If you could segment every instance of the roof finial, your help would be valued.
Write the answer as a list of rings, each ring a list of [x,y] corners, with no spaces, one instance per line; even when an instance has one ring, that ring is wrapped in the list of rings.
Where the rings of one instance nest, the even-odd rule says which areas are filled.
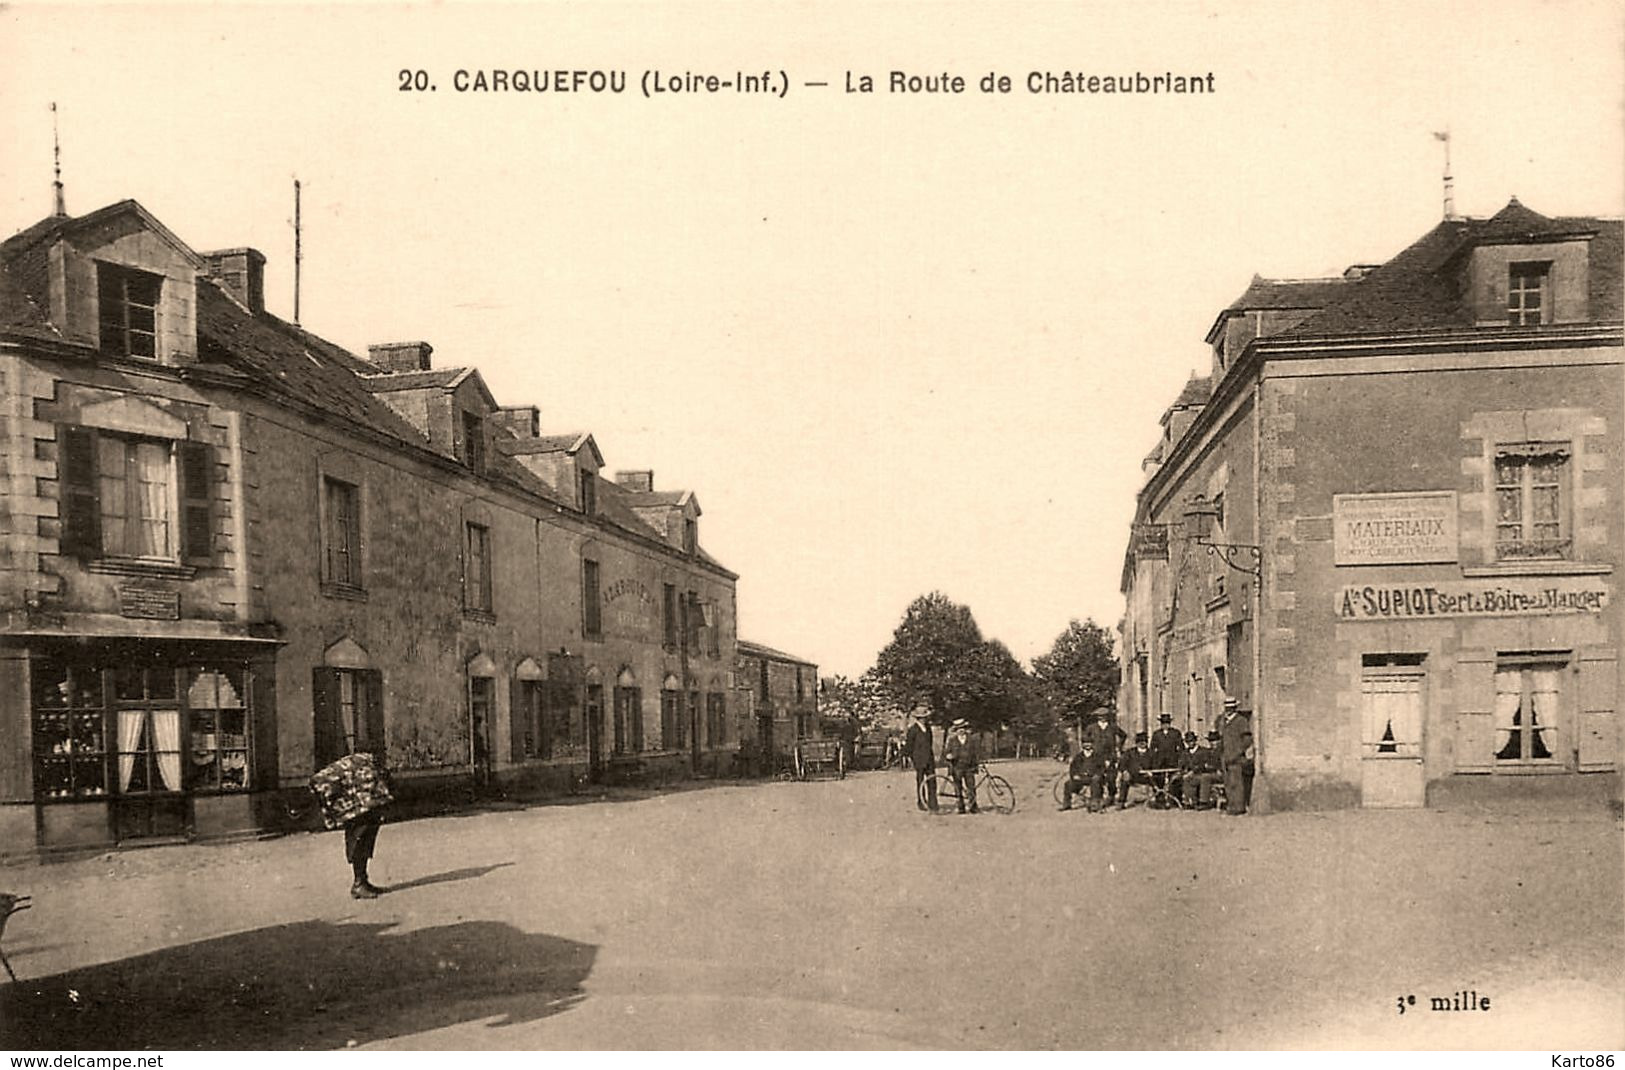
[[[1444,218],[1447,222],[1457,220],[1453,200],[1453,178],[1451,173],[1450,156],[1450,133],[1448,125],[1444,131],[1434,132],[1435,138],[1444,143],[1443,206]]]
[[[60,155],[60,145],[57,121],[57,104],[53,100],[51,107],[53,122],[54,190],[54,216],[59,217],[66,217],[64,187],[61,178]]]

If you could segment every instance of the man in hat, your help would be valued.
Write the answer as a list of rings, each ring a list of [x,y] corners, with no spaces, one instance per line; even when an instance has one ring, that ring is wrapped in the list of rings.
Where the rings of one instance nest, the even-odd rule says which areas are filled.
[[[1254,746],[1249,714],[1240,710],[1238,699],[1227,697],[1224,701],[1224,716],[1219,728],[1221,761],[1223,766],[1226,800],[1225,813],[1235,816],[1246,814],[1249,805],[1254,768]]]
[[[1089,811],[1093,814],[1101,809],[1106,773],[1104,761],[1091,739],[1082,740],[1079,751],[1070,760],[1067,778],[1062,787],[1063,795],[1060,810],[1071,810],[1074,795],[1088,789]]]
[[[1142,731],[1135,733],[1132,746],[1122,754],[1119,765],[1117,791],[1117,806],[1119,810],[1125,809],[1130,787],[1137,784],[1149,786],[1153,783],[1147,770],[1152,768],[1147,742],[1147,733]]]
[[[1105,767],[1108,794],[1115,786],[1117,760],[1125,734],[1113,721],[1114,714],[1110,708],[1103,706],[1092,712],[1092,722],[1084,728],[1081,738],[1092,742]]]
[[[968,721],[959,718],[952,723],[949,737],[945,745],[943,757],[949,768],[949,773],[958,795],[958,812],[964,814],[968,808],[970,813],[979,813],[975,788],[975,781],[980,757],[970,734]]]
[[[1169,793],[1171,784],[1182,764],[1187,749],[1178,730],[1172,727],[1172,716],[1164,712],[1159,717],[1159,726],[1149,739],[1149,768],[1160,770],[1152,776],[1157,790],[1151,806],[1158,809],[1165,809],[1171,806]]]
[[[937,808],[937,798],[935,776],[934,753],[928,721],[929,708],[921,704],[912,709],[903,746],[904,754],[908,757],[915,772],[917,808],[923,811],[928,809],[934,813]]]
[[[1185,759],[1181,790],[1183,800],[1187,806],[1196,809],[1210,809],[1214,805],[1213,786],[1220,778],[1220,756],[1214,744],[1219,740],[1219,732],[1215,730],[1209,732],[1205,741],[1199,741],[1195,732],[1187,732],[1185,738],[1188,749]]]

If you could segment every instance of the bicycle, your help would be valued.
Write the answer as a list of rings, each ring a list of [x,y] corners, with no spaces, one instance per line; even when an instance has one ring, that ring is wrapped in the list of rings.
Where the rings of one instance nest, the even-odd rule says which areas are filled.
[[[978,763],[974,788],[979,809],[989,809],[1006,815],[1016,811],[1016,795],[1008,781],[998,774],[990,771],[985,763]],[[939,809],[947,804],[944,800],[951,800],[957,807],[960,797],[952,777],[943,773],[935,773],[929,782],[922,781],[919,799],[923,804],[926,798],[925,787],[926,783],[934,783]]]

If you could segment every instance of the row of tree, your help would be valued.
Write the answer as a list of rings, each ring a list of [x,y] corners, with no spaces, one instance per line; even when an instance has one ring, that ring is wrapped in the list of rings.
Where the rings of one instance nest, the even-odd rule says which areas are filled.
[[[1047,653],[1036,658],[1029,673],[1001,641],[984,638],[968,606],[956,603],[938,591],[914,599],[889,643],[879,653],[875,665],[854,681],[840,675],[825,680],[822,701],[825,717],[852,718],[866,727],[894,722],[899,715],[922,705],[930,709],[930,723],[944,730],[954,720],[963,718],[979,731],[1009,730],[1020,748],[1035,749],[1053,746],[1066,726],[1075,724],[1099,705],[1112,705],[1119,677],[1110,634],[1091,620],[1070,622]]]

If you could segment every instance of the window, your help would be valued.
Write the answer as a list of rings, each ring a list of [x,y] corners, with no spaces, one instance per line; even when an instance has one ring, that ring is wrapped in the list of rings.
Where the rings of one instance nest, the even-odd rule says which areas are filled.
[[[1550,322],[1550,303],[1546,298],[1551,265],[1549,262],[1522,262],[1509,265],[1508,305],[1508,323],[1513,326],[1536,325]]]
[[[324,582],[357,589],[364,587],[361,566],[359,488],[352,484],[326,476],[323,483],[324,505],[323,522]]]
[[[316,764],[319,769],[345,755],[362,751],[382,753],[385,745],[382,703],[382,676],[378,671],[318,667],[313,672],[314,737]]]
[[[479,413],[464,411],[462,415],[463,449],[463,459],[469,470],[481,475],[486,471],[483,422]]]
[[[156,317],[162,285],[161,276],[106,263],[98,263],[97,269],[100,346],[103,352],[120,356],[156,359]]]
[[[116,791],[122,795],[181,792],[180,714],[175,669],[170,666],[127,665],[119,665],[114,672],[116,716]]]
[[[106,706],[101,669],[41,660],[33,663],[33,739],[35,763],[35,796],[41,798],[93,797],[108,795]]]
[[[1559,753],[1557,734],[1560,723],[1560,679],[1566,666],[1563,661],[1529,657],[1511,656],[1498,660],[1495,681],[1496,690],[1494,755],[1498,765],[1555,761]]]
[[[597,478],[595,472],[583,470],[579,474],[580,501],[582,513],[590,516],[596,514],[596,482]]]
[[[1389,755],[1415,757],[1420,755],[1423,717],[1423,687],[1425,680],[1420,658],[1403,656],[1390,657],[1369,655],[1362,658],[1362,754],[1366,757]]]
[[[683,744],[682,721],[680,703],[680,693],[674,689],[662,689],[661,694],[661,745],[663,749],[671,750],[680,748]]]
[[[709,693],[706,697],[706,743],[708,747],[720,747],[726,744],[726,706],[725,695],[718,693]]]
[[[205,444],[115,435],[76,427],[58,428],[63,552],[84,558],[125,558],[158,562],[208,564],[213,550],[212,488],[214,473],[213,450]]]
[[[805,685],[802,667],[797,666],[795,670],[795,695],[797,703],[805,700]]]
[[[698,593],[689,590],[683,598],[680,609],[680,617],[682,624],[685,649],[697,655],[701,648],[700,639],[700,632],[703,622]]]
[[[697,520],[690,517],[683,520],[683,548],[684,552],[691,555],[697,553]]]
[[[692,691],[687,694],[686,709],[683,722],[683,738],[685,743],[697,746],[702,744],[704,740],[701,718],[701,694],[696,691]]]
[[[721,630],[720,609],[716,603],[706,603],[702,608],[706,624],[708,647],[707,653],[709,657],[715,659],[720,658],[720,634]]]
[[[543,686],[541,681],[518,680],[512,692],[513,714],[510,727],[516,758],[551,758],[551,737],[543,710]]]
[[[186,669],[186,704],[189,719],[188,786],[196,791],[242,791],[248,788],[248,722],[243,673],[237,669],[205,666]]]
[[[467,612],[490,615],[493,611],[490,532],[488,528],[480,524],[468,523],[466,527],[464,583],[464,607]]]
[[[674,584],[663,584],[662,614],[663,630],[663,646],[670,651],[676,648],[678,640],[678,624],[677,593]]]
[[[600,596],[600,570],[598,561],[583,558],[582,584],[583,620],[583,633],[585,637],[598,638],[602,637],[602,620]]]
[[[617,686],[614,690],[612,753],[621,755],[642,751],[643,741],[641,705],[641,689],[634,687]]]
[[[765,703],[770,697],[770,680],[769,665],[765,658],[760,661],[759,686],[760,697]]]
[[[1497,445],[1495,458],[1496,524],[1496,558],[1563,558],[1569,556],[1572,542],[1569,536],[1564,500],[1570,450],[1565,443],[1521,443]]]

